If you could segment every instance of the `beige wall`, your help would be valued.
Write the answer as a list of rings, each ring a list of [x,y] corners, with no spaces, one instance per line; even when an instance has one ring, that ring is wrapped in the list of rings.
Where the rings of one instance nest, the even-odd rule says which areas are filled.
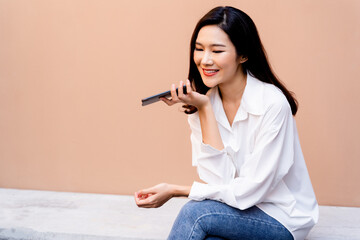
[[[320,204],[355,206],[360,206],[359,172],[360,168],[359,125],[360,120],[359,107],[360,47],[360,1],[356,0],[307,0],[289,1],[285,0],[181,1],[155,0],[151,1],[51,0],[0,0],[0,187],[11,188],[122,194],[132,194],[136,190],[162,182],[189,185],[195,180],[199,180],[191,163],[190,131],[184,114],[179,111],[181,105],[170,108],[161,102],[142,108],[140,99],[169,89],[171,83],[187,78],[189,40],[197,20],[210,9],[218,5],[232,5],[246,11],[255,21],[276,73],[297,96],[300,106],[296,119],[302,146],[313,185]]]

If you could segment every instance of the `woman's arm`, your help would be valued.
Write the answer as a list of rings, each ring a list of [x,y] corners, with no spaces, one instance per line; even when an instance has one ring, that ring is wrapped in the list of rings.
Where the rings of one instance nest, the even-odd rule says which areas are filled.
[[[191,186],[187,186],[177,185],[170,184],[170,185],[172,189],[172,193],[173,197],[188,197],[191,189]]]
[[[208,94],[211,92],[209,91],[206,95],[193,91],[189,80],[186,80],[187,94],[183,94],[183,81],[180,81],[178,89],[178,94],[176,94],[175,84],[171,84],[171,100],[164,97],[160,98],[162,100],[168,105],[170,106],[176,103],[182,102],[197,107],[201,124],[201,127],[203,143],[207,144],[221,151],[224,147],[218,127],[217,123]]]
[[[210,100],[208,96],[192,91],[189,79],[186,82],[187,90],[187,94],[183,94],[183,81],[180,81],[177,95],[176,92],[175,85],[172,83],[171,90],[172,99],[170,100],[166,98],[161,98],[164,102],[170,106],[176,103],[181,102],[196,106],[198,108],[201,125],[201,129],[203,141],[204,144],[207,144],[221,151],[224,147]],[[191,190],[191,186],[185,186],[163,183],[147,189],[144,189],[134,193],[136,204],[140,207],[150,208],[159,207],[173,197],[182,197],[180,196],[188,197]]]
[[[210,145],[215,148],[221,151],[224,147],[218,127],[216,119],[211,105],[209,100],[209,102],[208,103],[200,108],[198,108],[200,121],[201,125],[202,139],[203,143]]]
[[[188,196],[190,192],[191,186],[185,186],[163,183],[161,183],[157,185],[150,188],[141,190],[137,192],[135,192],[135,200],[136,204],[140,207],[149,208],[156,208],[161,206],[173,197],[188,197]]]

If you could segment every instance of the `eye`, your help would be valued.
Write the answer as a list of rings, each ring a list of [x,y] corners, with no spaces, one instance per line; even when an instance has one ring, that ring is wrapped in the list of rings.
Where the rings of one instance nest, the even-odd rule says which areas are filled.
[[[217,51],[212,51],[215,53],[221,53],[225,51],[219,51],[221,50]]]
[[[203,50],[199,48],[195,48],[195,51],[201,51]]]

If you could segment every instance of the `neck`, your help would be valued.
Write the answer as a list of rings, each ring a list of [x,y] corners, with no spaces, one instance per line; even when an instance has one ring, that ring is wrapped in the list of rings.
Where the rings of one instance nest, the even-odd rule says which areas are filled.
[[[242,68],[237,73],[235,77],[231,80],[224,83],[220,83],[218,86],[220,91],[220,96],[223,102],[231,103],[239,103],[241,100],[241,98],[245,88],[247,80],[247,75],[242,72]]]

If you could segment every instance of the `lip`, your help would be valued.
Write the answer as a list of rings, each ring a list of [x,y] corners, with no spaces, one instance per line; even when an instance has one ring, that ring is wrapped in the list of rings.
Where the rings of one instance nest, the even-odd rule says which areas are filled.
[[[206,69],[202,68],[203,72],[204,75],[207,76],[212,76],[216,75],[219,71],[218,69]],[[211,71],[212,70],[217,70],[215,72],[211,73],[210,73],[204,71]]]

